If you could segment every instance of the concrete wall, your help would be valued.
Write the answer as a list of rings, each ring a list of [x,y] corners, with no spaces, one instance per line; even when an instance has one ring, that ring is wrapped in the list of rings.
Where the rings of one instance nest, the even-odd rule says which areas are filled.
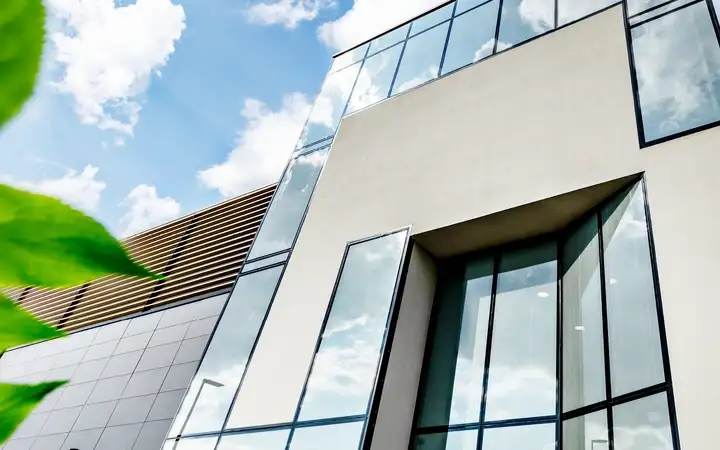
[[[12,350],[0,357],[0,382],[15,383],[32,383],[51,380],[70,380],[68,384],[51,393],[30,415],[6,444],[0,448],[4,450],[150,450],[159,450],[182,398],[192,378],[227,295],[222,295],[204,300],[75,333],[64,338]]]
[[[242,425],[257,425],[290,421],[295,409],[346,242],[412,224],[414,235],[637,173],[646,173],[653,222],[681,436],[684,448],[702,448],[714,439],[709,435],[720,415],[714,405],[720,398],[720,359],[712,356],[720,341],[714,326],[720,308],[713,279],[720,260],[720,178],[715,174],[719,161],[720,129],[706,131],[644,149],[639,149],[623,18],[620,6],[599,15],[353,115],[343,121],[279,291],[240,393],[238,405],[253,419]],[[385,450],[401,446],[372,446]]]

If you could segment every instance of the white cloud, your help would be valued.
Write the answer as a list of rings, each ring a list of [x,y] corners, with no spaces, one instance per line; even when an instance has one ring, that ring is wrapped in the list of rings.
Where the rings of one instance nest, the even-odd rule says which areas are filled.
[[[158,225],[162,224],[179,216],[181,211],[181,206],[176,200],[171,197],[159,197],[155,187],[142,184],[135,187],[122,202],[121,206],[128,208],[127,213],[121,218],[121,222],[125,225],[123,236],[128,236]]]
[[[68,204],[75,207],[89,212],[94,210],[99,203],[102,193],[106,187],[106,183],[95,179],[99,170],[97,166],[87,165],[81,173],[69,168],[62,177],[47,179],[36,182],[23,181],[13,182],[10,178],[9,183],[21,188],[31,191],[59,198]]]
[[[310,109],[310,105],[305,96],[299,92],[284,96],[282,107],[276,111],[271,110],[261,101],[254,99],[246,99],[242,114],[247,121],[245,129],[238,134],[235,147],[230,153],[226,161],[222,163],[203,170],[198,173],[199,180],[206,187],[218,189],[223,196],[237,195],[261,187],[278,179],[297,141]]]
[[[127,135],[132,135],[141,109],[140,101],[153,75],[160,76],[160,69],[167,64],[169,56],[175,51],[175,44],[185,28],[185,13],[182,6],[173,4],[170,0],[138,0],[133,4],[118,7],[112,0],[48,0],[49,13],[61,22],[60,29],[50,33],[49,37],[55,48],[55,62],[63,67],[62,75],[54,85],[59,91],[74,96],[75,109],[82,123],[94,125],[104,130],[112,130]]]
[[[251,22],[266,25],[271,25],[280,24],[289,29],[293,29],[297,27],[300,22],[314,20],[322,9],[325,9],[336,5],[335,0],[277,0],[267,3],[263,2],[254,4],[249,7],[247,11],[248,18]]]
[[[318,36],[329,48],[336,50],[345,50],[363,41],[371,38],[442,3],[442,0],[397,0],[390,2],[386,0],[355,0],[352,8],[337,20],[322,24],[318,29]]]

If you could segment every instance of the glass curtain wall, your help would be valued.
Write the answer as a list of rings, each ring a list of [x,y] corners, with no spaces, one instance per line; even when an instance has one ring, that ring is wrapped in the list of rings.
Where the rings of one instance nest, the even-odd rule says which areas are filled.
[[[484,59],[496,53],[521,44],[560,27],[579,20],[618,3],[612,0],[455,0],[431,11],[335,58],[298,145],[300,149],[333,136],[343,116]],[[720,29],[716,15],[717,0],[628,0],[625,9],[630,29],[636,101],[641,116],[640,133],[641,145],[657,142],[720,122]]]
[[[391,316],[394,309],[396,291],[408,238],[406,230],[348,244],[339,275],[317,343],[315,354],[292,422],[242,429],[233,420],[232,403],[251,353],[251,348],[282,271],[283,265],[253,272],[241,277],[235,292],[243,292],[247,297],[237,298],[230,302],[216,333],[172,428],[171,439],[166,442],[165,450],[176,450],[186,448],[203,448],[225,450],[249,449],[278,450],[357,450],[363,439]]]
[[[426,450],[548,450],[557,448],[564,450],[679,450],[675,423],[657,287],[655,280],[643,183],[639,183],[621,192],[571,228],[551,238],[454,261],[442,268],[418,404],[412,448]]]

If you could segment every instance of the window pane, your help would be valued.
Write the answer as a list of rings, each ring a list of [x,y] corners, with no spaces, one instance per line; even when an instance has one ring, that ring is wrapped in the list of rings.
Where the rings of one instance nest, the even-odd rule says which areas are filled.
[[[376,375],[377,367],[404,248],[406,233],[405,231],[352,245],[348,251],[336,291],[330,307],[330,313],[322,334],[322,340],[314,361],[303,401],[299,419],[308,420],[366,414]]]
[[[437,77],[441,58],[450,23],[445,23],[420,34],[408,40],[402,58],[396,79],[393,85],[392,95],[402,92]]]
[[[669,450],[673,449],[668,407],[666,394],[662,393],[613,407],[614,450]]]
[[[538,0],[533,3],[533,7],[522,7],[522,0],[505,0],[503,4],[498,46],[498,50],[506,48],[523,42],[533,37],[553,29],[554,19],[554,0]]]
[[[487,400],[486,420],[495,420],[550,415],[556,412],[556,364],[555,349],[556,345],[557,277],[556,246],[553,242],[543,245],[503,254],[501,259],[500,272],[498,276]]]
[[[558,25],[560,26],[587,16],[618,1],[614,0],[558,0]]]
[[[492,54],[497,17],[498,1],[496,0],[458,17],[454,20],[442,70],[444,74],[474,62]]]
[[[355,422],[353,423],[296,429],[293,435],[289,450],[357,450],[362,436],[364,422]]]
[[[467,431],[461,431],[446,433],[441,433],[420,435],[415,439],[414,450],[477,450],[478,430],[469,430]]]
[[[627,0],[628,16],[631,16],[639,13],[645,11],[650,8],[667,2],[667,0]]]
[[[607,410],[602,410],[597,412],[574,418],[563,422],[563,435],[562,450],[609,450],[609,443],[607,421]]]
[[[277,190],[248,257],[252,259],[287,249],[292,245],[299,228],[311,195],[330,149],[326,149],[302,155],[291,161],[285,174],[279,184]]]
[[[354,49],[348,51],[334,58],[330,71],[332,73],[337,71],[363,59],[368,48],[369,44],[366,43]]]
[[[205,355],[185,397],[170,432],[171,437],[182,434],[216,431],[220,430],[248,361],[250,351],[256,339],[278,282],[282,267],[278,267],[239,278],[227,306]]]
[[[286,261],[290,253],[286,252],[281,254],[256,261],[251,262],[244,265],[242,271],[244,273],[259,269],[260,268],[271,265]]]
[[[451,3],[435,11],[417,19],[412,24],[411,35],[414,35],[426,30],[439,23],[451,18],[453,8],[453,4]]]
[[[604,346],[599,261],[598,224],[597,215],[593,216],[569,237],[564,246],[563,257],[563,360],[563,411],[569,411],[606,399],[605,384]]]
[[[370,48],[368,54],[370,55],[385,49],[405,39],[409,29],[409,24],[395,29],[373,40],[370,44]]]
[[[555,434],[555,424],[543,424],[541,425],[521,426],[486,429],[484,432],[482,450],[554,450],[556,441]]]
[[[432,339],[429,365],[420,403],[419,427],[479,422],[480,406],[483,392],[482,387],[488,326],[490,300],[492,287],[493,259],[489,257],[470,263],[462,275],[443,281],[436,301],[438,305],[436,324]]]
[[[217,439],[217,437],[212,437],[210,438],[189,438],[178,440],[180,441],[170,440],[166,441],[163,447],[163,450],[214,450]]]
[[[649,141],[720,120],[720,48],[714,33],[707,6],[702,2],[632,29],[632,41],[645,139]]]
[[[249,433],[236,435],[227,435],[221,438],[217,450],[284,450],[287,443],[290,430],[282,430],[266,432]]]
[[[360,63],[355,64],[332,74],[327,77],[315,102],[302,136],[300,147],[309,144],[334,134],[336,130],[346,105],[360,68]]]
[[[612,394],[617,396],[665,381],[658,325],[655,293],[652,274],[642,185],[635,185],[631,190],[620,196],[603,210],[603,240],[605,248],[605,279],[607,300]]]
[[[402,45],[397,45],[391,48],[366,59],[361,70],[347,109],[347,114],[375,103],[388,97],[390,88],[398,63],[402,49]]]
[[[457,0],[456,15],[468,10],[481,4],[488,0]]]

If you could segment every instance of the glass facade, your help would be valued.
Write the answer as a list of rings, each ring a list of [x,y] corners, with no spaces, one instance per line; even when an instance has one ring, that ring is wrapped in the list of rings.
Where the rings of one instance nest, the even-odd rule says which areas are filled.
[[[654,280],[643,184],[638,183],[618,194],[568,230],[548,238],[450,261],[441,269],[416,417],[413,448],[438,450],[553,449],[574,450],[624,449],[631,450],[679,450],[671,408],[664,343],[660,330],[658,290]]]
[[[254,271],[240,277],[212,341],[172,426],[167,448],[210,442],[199,438],[210,433],[215,435],[212,446],[220,434],[218,449],[260,448],[270,450],[284,450],[288,444],[291,450],[321,450],[356,449],[361,441],[368,416],[395,298],[396,288],[407,241],[407,229],[348,245],[337,282],[318,341],[315,354],[292,423],[268,424],[262,432],[254,428],[243,428],[234,421],[231,408],[258,335],[283,271],[283,264]]]
[[[519,0],[456,0],[433,10],[360,46],[337,56],[318,98],[299,145],[310,145],[319,139],[333,136],[343,116],[456,70],[568,24],[585,18],[618,2],[613,0],[538,0],[531,3]],[[631,36],[632,68],[637,88],[637,107],[641,115],[640,144],[647,144],[720,122],[720,30],[715,17],[714,0],[629,0],[626,7]]]

